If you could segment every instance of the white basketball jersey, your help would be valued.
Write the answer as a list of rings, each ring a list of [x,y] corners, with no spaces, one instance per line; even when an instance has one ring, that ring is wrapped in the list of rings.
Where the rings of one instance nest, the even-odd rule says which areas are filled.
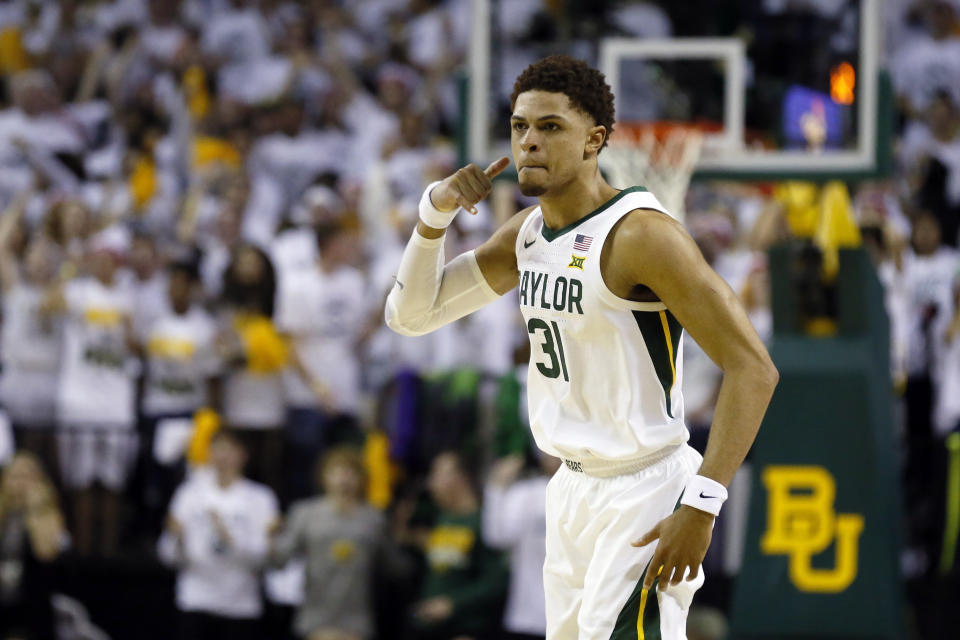
[[[600,255],[610,230],[627,212],[642,208],[667,212],[654,196],[641,186],[624,190],[586,217],[558,231],[546,228],[539,206],[530,213],[518,233],[516,250],[519,272],[519,300],[531,344],[528,390],[529,418],[532,432],[539,447],[546,452],[565,459],[587,463],[620,463],[639,460],[685,442],[689,436],[683,422],[683,404],[681,395],[682,327],[661,302],[635,302],[619,298],[608,289],[601,276]]]

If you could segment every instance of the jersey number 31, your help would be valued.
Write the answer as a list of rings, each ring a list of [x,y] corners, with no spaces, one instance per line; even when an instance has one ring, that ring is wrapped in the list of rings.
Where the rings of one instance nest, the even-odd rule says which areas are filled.
[[[549,357],[550,362],[549,367],[540,362],[536,363],[537,369],[546,377],[555,379],[559,377],[562,371],[564,381],[570,382],[559,328],[555,321],[547,322],[539,318],[531,318],[527,324],[528,333],[533,334],[539,330],[543,331],[544,340],[541,345],[543,353]]]

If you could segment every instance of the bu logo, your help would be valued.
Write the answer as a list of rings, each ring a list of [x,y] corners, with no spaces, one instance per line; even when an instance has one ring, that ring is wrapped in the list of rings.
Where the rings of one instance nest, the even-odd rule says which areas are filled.
[[[858,572],[858,542],[865,522],[861,514],[837,514],[834,509],[836,486],[834,478],[825,468],[818,466],[769,466],[764,469],[762,479],[768,494],[767,517],[767,529],[761,540],[761,551],[766,555],[789,554],[789,574],[791,582],[802,592],[835,593],[843,591],[855,580]],[[813,568],[812,563],[813,556],[824,551],[835,542],[835,558],[833,568]]]

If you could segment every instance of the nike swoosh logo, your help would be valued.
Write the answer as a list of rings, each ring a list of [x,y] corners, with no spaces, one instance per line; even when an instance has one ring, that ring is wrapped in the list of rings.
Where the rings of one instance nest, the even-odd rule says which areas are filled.
[[[536,241],[536,236],[532,241],[528,243],[525,240],[524,243],[524,247],[525,249],[528,248],[533,245]]]
[[[718,496],[710,496],[706,495],[702,492],[700,492],[700,496],[698,496],[702,499],[716,499],[720,497]]]
[[[397,279],[395,275],[394,278],[396,284],[401,290],[404,289],[404,284]]]

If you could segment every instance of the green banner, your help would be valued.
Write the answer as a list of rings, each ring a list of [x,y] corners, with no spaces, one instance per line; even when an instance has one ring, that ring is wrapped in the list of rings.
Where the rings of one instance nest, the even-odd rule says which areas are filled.
[[[797,328],[804,326],[802,288],[796,286],[794,253],[784,248],[770,255],[774,287],[775,335],[770,351],[782,377],[751,454],[753,474],[743,566],[736,582],[731,629],[733,638],[902,638],[904,629],[899,571],[899,468],[896,454],[889,363],[888,329],[881,288],[865,251],[842,251],[835,293],[837,334],[827,339],[802,336]]]

